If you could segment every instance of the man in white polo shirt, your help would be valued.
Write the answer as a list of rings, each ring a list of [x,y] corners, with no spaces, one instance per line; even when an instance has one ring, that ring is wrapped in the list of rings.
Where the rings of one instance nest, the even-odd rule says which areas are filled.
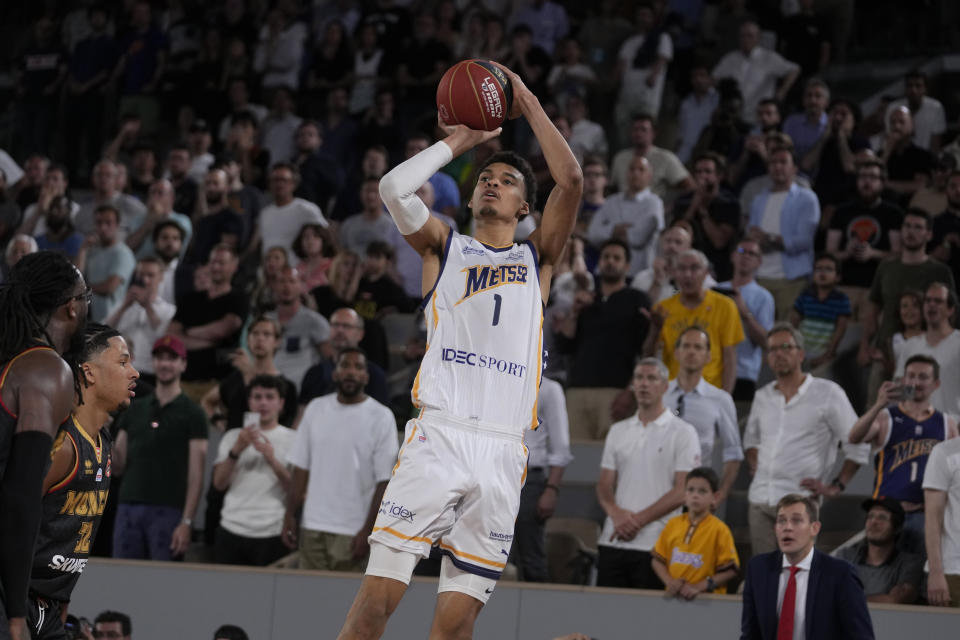
[[[936,445],[931,451],[923,477],[926,547],[929,566],[929,574],[927,586],[927,598],[930,605],[960,607],[960,438],[953,438]]]
[[[636,365],[631,385],[638,404],[637,414],[612,426],[606,438],[597,488],[598,499],[607,515],[599,541],[598,586],[662,589],[663,585],[652,568],[651,552],[668,519],[678,514],[684,498],[686,473],[700,465],[701,448],[695,428],[664,407],[663,398],[669,384],[668,369],[656,358],[645,358]]]
[[[767,360],[777,378],[756,392],[743,438],[743,444],[750,473],[753,477],[748,493],[749,507],[748,518],[753,554],[767,553],[778,549],[774,528],[778,503],[785,495],[799,493],[817,498],[821,496],[834,497],[840,494],[861,465],[869,461],[869,445],[849,443],[848,438],[857,417],[843,389],[835,382],[804,373],[801,368],[804,358],[802,334],[789,323],[777,323],[768,331]],[[827,476],[834,467],[840,443],[845,457],[840,473],[831,481]]]

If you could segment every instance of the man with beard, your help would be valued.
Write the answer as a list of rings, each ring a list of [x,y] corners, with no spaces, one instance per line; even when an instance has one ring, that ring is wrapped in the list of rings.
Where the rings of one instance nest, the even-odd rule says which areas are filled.
[[[903,211],[896,205],[883,199],[882,194],[886,177],[886,169],[877,159],[858,163],[856,177],[857,200],[838,208],[831,219],[826,242],[826,250],[842,262],[843,284],[849,289],[845,292],[851,297],[855,310],[860,308],[871,284],[873,275],[881,261],[900,252],[900,228],[903,218]]]
[[[213,247],[208,264],[210,283],[206,290],[194,292],[180,298],[175,315],[169,326],[169,333],[181,339],[189,355],[189,361],[184,378],[195,383],[190,390],[198,401],[210,388],[209,382],[225,377],[230,371],[229,364],[216,355],[220,349],[233,349],[239,346],[240,332],[249,307],[246,295],[232,286],[232,279],[238,268],[238,257],[230,246],[221,244]]]
[[[621,240],[611,239],[602,244],[597,270],[598,290],[589,305],[577,299],[570,313],[557,324],[558,349],[574,354],[566,395],[571,439],[604,439],[612,421],[610,413],[612,401],[628,386],[634,360],[641,351],[649,324],[641,311],[651,307],[646,293],[627,286],[626,276],[630,260],[630,248]]]
[[[66,637],[63,624],[71,594],[85,567],[106,503],[112,476],[111,445],[109,430],[102,429],[112,412],[129,407],[139,373],[133,366],[127,345],[119,332],[107,326],[93,323],[87,326],[81,351],[67,355],[82,372],[83,400],[75,404],[72,415],[60,428],[53,446],[50,468],[43,483],[42,518],[33,561],[27,618],[34,640],[43,638],[58,639]]]
[[[858,543],[844,548],[837,555],[854,566],[864,586],[864,591],[868,602],[881,602],[897,604],[913,604],[918,597],[923,570],[923,560],[921,556],[898,549],[898,542],[904,525],[905,513],[898,500],[888,497],[880,497],[865,500],[861,506],[866,513],[864,539]]]
[[[734,195],[724,187],[726,163],[723,157],[714,152],[706,152],[697,156],[693,165],[696,188],[691,194],[686,194],[678,199],[673,208],[674,219],[686,219],[694,229],[693,245],[703,250],[713,266],[717,280],[729,280],[733,272],[730,255],[733,249],[736,233],[741,223],[740,206]]]
[[[50,250],[62,252],[70,258],[76,265],[82,265],[85,251],[84,242],[84,236],[75,230],[70,218],[70,200],[65,196],[57,196],[51,202],[45,213],[45,231],[35,236],[40,250]]]
[[[207,423],[203,410],[186,396],[179,381],[186,367],[187,349],[177,336],[165,335],[152,345],[153,364],[156,376],[155,393],[136,399],[118,421],[113,463],[115,472],[123,475],[114,527],[113,556],[118,558],[168,560],[182,557],[191,542],[192,524],[201,494],[207,445]]]
[[[156,256],[162,261],[162,277],[158,292],[161,298],[171,304],[176,304],[177,291],[180,287],[177,281],[178,268],[182,249],[188,236],[184,228],[172,220],[159,222],[152,232],[152,239]]]
[[[196,207],[198,196],[198,185],[189,175],[192,164],[190,148],[186,144],[180,143],[170,148],[167,157],[167,175],[175,190],[175,196],[174,209],[192,215]]]
[[[323,360],[309,369],[304,376],[300,388],[299,400],[301,413],[308,403],[318,396],[330,393],[336,390],[333,375],[336,364],[336,355],[346,348],[357,348],[363,339],[365,326],[363,318],[353,309],[345,307],[333,312],[330,316],[329,347],[335,357]],[[367,358],[366,362],[368,377],[365,391],[370,396],[382,404],[389,406],[390,402],[389,391],[385,370],[376,363]]]
[[[865,445],[853,445],[847,440],[857,417],[843,389],[832,381],[802,372],[804,356],[802,334],[789,323],[778,323],[768,333],[767,362],[777,378],[756,392],[743,437],[746,461],[752,480],[748,493],[749,507],[748,518],[753,554],[773,552],[778,546],[774,531],[779,501],[790,494],[807,492],[814,498],[839,496],[861,466],[869,460],[869,448]],[[838,450],[841,446],[845,457],[840,473],[826,485],[826,476],[835,466]]]
[[[401,506],[380,502],[397,458],[396,426],[392,412],[363,392],[368,379],[365,354],[357,347],[346,347],[337,357],[334,379],[337,392],[314,399],[307,407],[286,460],[294,466],[292,488],[289,492],[282,536],[290,549],[300,548],[300,568],[324,570],[361,571],[369,549],[368,539],[379,511],[394,509],[399,513],[407,511]],[[303,510],[298,534],[296,515],[302,506]]]
[[[932,224],[929,214],[921,210],[911,209],[905,214],[900,230],[901,252],[899,256],[880,263],[874,275],[867,303],[861,317],[863,329],[856,361],[861,368],[871,364],[868,385],[868,403],[876,396],[876,392],[885,377],[889,358],[889,341],[897,330],[900,295],[907,289],[926,290],[929,285],[935,282],[945,283],[953,292],[956,288],[951,269],[927,254],[926,247],[932,236],[931,230]]]
[[[192,222],[189,216],[174,210],[175,191],[171,181],[164,179],[159,179],[151,185],[148,192],[147,209],[147,214],[141,225],[133,230],[126,238],[126,243],[139,259],[156,254],[156,246],[152,236],[157,227],[163,222],[174,221],[183,231],[182,247],[188,245],[192,234]],[[192,216],[193,211],[186,212]]]
[[[226,244],[232,247],[235,251],[239,251],[244,229],[243,221],[239,214],[229,207],[228,199],[229,191],[228,175],[221,169],[212,169],[207,175],[202,186],[198,209],[199,217],[196,226],[193,246],[188,253],[187,262],[194,264],[205,264],[210,257],[211,252],[216,245]]]
[[[26,638],[27,591],[34,543],[41,517],[41,495],[42,483],[54,436],[58,428],[69,416],[75,394],[80,391],[78,371],[60,356],[82,338],[91,295],[81,274],[61,253],[43,251],[25,256],[13,267],[8,278],[0,287],[0,307],[4,315],[4,327],[0,334],[0,398],[2,405],[0,412],[0,637]]]
[[[877,472],[874,495],[897,500],[905,513],[902,525],[901,547],[913,552],[923,553],[924,535],[923,491],[922,483],[930,451],[939,442],[958,436],[957,423],[953,417],[936,409],[930,398],[941,385],[939,363],[931,356],[918,354],[909,358],[904,368],[902,379],[897,382],[887,381],[880,387],[876,403],[855,423],[849,434],[849,442],[854,443],[867,442],[878,455]]]

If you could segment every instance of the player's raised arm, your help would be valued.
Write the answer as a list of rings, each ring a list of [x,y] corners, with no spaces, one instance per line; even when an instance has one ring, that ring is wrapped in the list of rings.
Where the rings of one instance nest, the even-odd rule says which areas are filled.
[[[582,196],[583,175],[577,159],[565,140],[544,111],[538,99],[525,85],[519,76],[502,65],[497,65],[508,75],[514,95],[510,117],[524,116],[535,134],[555,184],[543,208],[543,217],[539,226],[530,237],[538,252],[541,266],[551,265],[559,258],[574,227]]]
[[[441,127],[448,133],[447,137],[395,167],[381,179],[379,188],[382,199],[400,231],[411,246],[422,256],[429,254],[441,255],[450,228],[437,218],[431,216],[428,208],[415,193],[432,176],[454,158],[477,145],[499,135],[501,130],[487,131],[472,130],[463,125],[447,126],[441,122]]]

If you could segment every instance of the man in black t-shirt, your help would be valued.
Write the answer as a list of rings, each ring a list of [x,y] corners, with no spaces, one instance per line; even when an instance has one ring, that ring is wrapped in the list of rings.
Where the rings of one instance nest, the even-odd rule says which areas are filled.
[[[557,346],[560,351],[572,353],[573,357],[566,396],[571,438],[603,440],[611,424],[611,404],[626,390],[631,377],[635,359],[641,353],[649,324],[642,310],[650,308],[650,300],[644,292],[627,286],[626,277],[630,262],[630,249],[624,241],[611,239],[601,245],[596,277],[597,285],[590,305],[575,301],[572,312],[557,323]]]
[[[409,313],[414,310],[415,304],[400,285],[388,275],[389,266],[394,256],[393,248],[387,242],[374,241],[367,244],[366,259],[363,265],[363,275],[359,282],[354,307],[359,314],[367,319],[376,319],[389,312]]]
[[[229,178],[224,170],[216,168],[209,171],[204,180],[201,194],[200,215],[194,230],[193,244],[187,255],[187,262],[198,264],[205,263],[211,256],[211,252],[216,245],[223,244],[229,245],[236,251],[242,249],[241,243],[244,235],[244,222],[241,216],[228,206],[229,188]],[[184,212],[189,215],[193,212]]]
[[[167,332],[180,338],[185,344],[188,354],[186,371],[183,376],[184,380],[202,384],[195,388],[183,385],[189,396],[195,396],[197,402],[209,388],[209,382],[226,377],[232,369],[226,355],[238,346],[241,328],[249,309],[248,299],[241,291],[233,288],[231,282],[238,266],[238,257],[230,246],[221,244],[214,247],[208,263],[210,282],[208,290],[185,295],[179,303],[177,312]]]
[[[714,152],[704,152],[694,160],[693,173],[697,187],[695,191],[678,198],[673,209],[673,220],[680,218],[689,221],[694,230],[693,247],[703,251],[714,267],[716,281],[725,281],[732,278],[733,272],[730,256],[735,247],[736,235],[741,219],[740,207],[736,198],[721,186],[725,177],[726,163],[722,156]]]
[[[914,192],[928,184],[932,176],[934,167],[936,163],[935,158],[930,152],[916,145],[913,141],[914,124],[911,113],[905,105],[892,110],[888,116],[887,131],[880,158],[886,163],[888,178],[888,188],[896,192],[901,205],[906,205]]]
[[[882,199],[881,195],[885,185],[885,172],[883,164],[876,160],[859,163],[857,170],[857,199],[837,208],[832,218],[826,241],[826,250],[842,262],[843,285],[856,289],[848,292],[856,312],[870,288],[877,266],[884,259],[900,251],[900,229],[903,219],[903,211],[896,205]]]

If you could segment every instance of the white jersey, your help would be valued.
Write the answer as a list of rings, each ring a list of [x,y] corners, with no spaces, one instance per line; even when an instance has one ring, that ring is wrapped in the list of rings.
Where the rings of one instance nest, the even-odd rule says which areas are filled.
[[[543,359],[542,346],[543,304],[539,280],[538,257],[531,242],[503,247],[492,247],[451,230],[445,249],[437,282],[424,301],[427,329],[427,350],[411,391],[415,407],[440,411],[470,422],[482,429],[519,434],[525,429],[537,427],[537,398]]]

